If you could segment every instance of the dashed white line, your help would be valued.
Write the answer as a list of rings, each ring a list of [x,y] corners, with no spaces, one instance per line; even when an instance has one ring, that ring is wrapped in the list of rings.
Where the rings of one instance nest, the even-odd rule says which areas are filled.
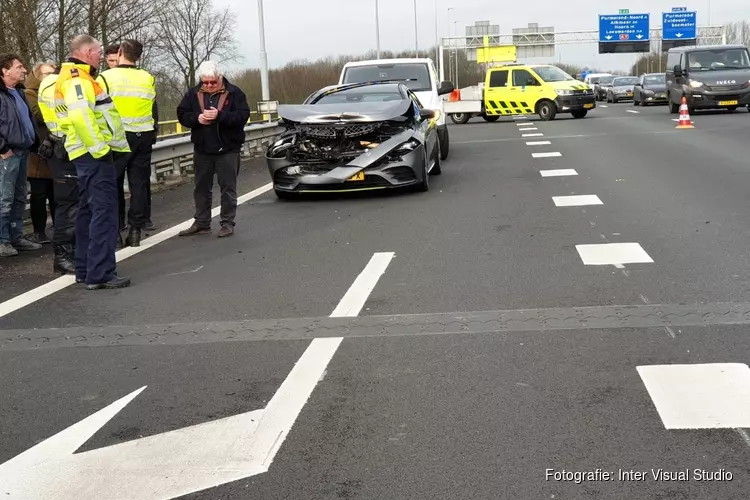
[[[557,196],[552,198],[556,206],[561,207],[582,206],[597,205],[601,205],[604,203],[595,195],[575,195],[571,196]]]
[[[622,264],[641,263],[654,263],[652,259],[638,243],[607,243],[603,244],[598,244],[576,245],[576,248],[584,265],[613,265],[619,268]]]
[[[372,291],[380,278],[395,255],[393,252],[383,252],[379,253],[375,253],[365,268],[353,283],[331,315],[331,317],[342,317],[357,316]]]
[[[522,128],[518,130],[522,132],[528,131],[531,131],[538,130],[538,128],[534,127],[531,127],[527,128]]]
[[[627,112],[637,114],[639,114],[639,111],[631,110],[627,110]]]
[[[569,176],[577,176],[578,174],[575,169],[554,169],[552,170],[541,170],[540,173],[542,177],[548,177]]]
[[[552,143],[549,141],[528,141],[527,140],[526,145],[530,146],[549,145]]]
[[[608,108],[608,106],[606,105],[600,105],[601,108]]]
[[[535,137],[541,137],[545,134],[539,133],[532,133],[530,134],[522,134],[522,138]]]
[[[542,153],[532,153],[532,157],[535,158],[539,158],[558,157],[562,157],[561,153],[557,152],[544,152]]]
[[[75,283],[75,277],[71,275],[65,275],[6,301],[0,304],[0,318],[64,289]],[[117,263],[146,250],[166,240],[175,236],[181,231],[188,228],[194,223],[192,218],[186,221],[166,229],[150,237],[143,239],[139,247],[126,247],[116,252]],[[238,206],[267,192],[272,189],[272,182],[241,196],[237,200]],[[219,216],[221,208],[217,206],[211,210],[211,218]]]

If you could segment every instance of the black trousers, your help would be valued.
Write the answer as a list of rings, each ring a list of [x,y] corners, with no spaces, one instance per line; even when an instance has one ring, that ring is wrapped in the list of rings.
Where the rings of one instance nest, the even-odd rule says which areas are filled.
[[[47,203],[49,200],[49,208],[53,223],[55,218],[55,198],[53,190],[53,180],[42,178],[29,178],[30,190],[30,213],[34,230],[37,234],[45,232],[47,223]]]
[[[115,158],[115,164],[117,171],[118,210],[118,228],[124,227],[126,214],[125,209],[124,179],[127,172],[130,195],[130,205],[127,214],[127,219],[129,226],[143,230],[150,219],[151,195],[150,183],[151,167],[151,158],[153,146],[154,131],[141,133],[127,132],[126,135],[131,152],[127,153],[116,153]]]
[[[54,156],[49,159],[53,175],[54,194],[56,202],[54,221],[53,243],[61,245],[75,245],[75,229],[79,198],[76,169],[74,162],[64,161]]]
[[[220,217],[221,225],[234,226],[237,206],[237,182],[240,165],[240,151],[214,155],[205,154],[194,151],[194,165],[195,179],[194,198],[196,210],[195,215],[195,224],[201,227],[210,227],[211,219],[213,178],[216,174],[221,193],[221,208]]]

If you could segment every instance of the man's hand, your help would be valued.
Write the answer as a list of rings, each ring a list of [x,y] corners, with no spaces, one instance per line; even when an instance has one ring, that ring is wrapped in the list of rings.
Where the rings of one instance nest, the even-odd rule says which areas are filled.
[[[211,107],[203,113],[207,119],[211,121],[215,120],[218,115],[218,111],[215,107]]]
[[[14,154],[12,150],[8,150],[7,152],[1,155],[0,156],[3,160],[7,160],[9,158]]]
[[[201,125],[208,125],[210,124],[212,120],[207,119],[204,114],[200,114],[202,115],[199,115],[198,120]]]

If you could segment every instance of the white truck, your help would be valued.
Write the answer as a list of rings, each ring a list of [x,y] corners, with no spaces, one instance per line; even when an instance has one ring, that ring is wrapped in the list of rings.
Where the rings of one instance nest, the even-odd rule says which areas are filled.
[[[452,83],[447,81],[439,82],[436,69],[432,60],[427,58],[400,58],[398,59],[385,59],[350,62],[343,67],[338,84],[342,84],[384,80],[401,81],[415,94],[424,108],[439,111],[438,126],[438,134],[440,142],[441,159],[447,159],[449,152],[449,136],[441,96],[453,92],[454,88]]]

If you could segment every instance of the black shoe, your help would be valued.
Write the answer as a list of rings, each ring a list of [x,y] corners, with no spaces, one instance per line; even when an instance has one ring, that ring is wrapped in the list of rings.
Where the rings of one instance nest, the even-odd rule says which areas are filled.
[[[40,232],[42,233],[35,233],[32,237],[28,238],[33,242],[43,245],[52,243],[45,232]]]
[[[125,241],[125,244],[132,247],[136,247],[140,246],[141,236],[141,230],[131,226],[129,233]]]
[[[147,231],[152,231],[156,230],[156,228],[155,224],[151,221],[149,220],[146,225],[145,228]]]
[[[199,226],[194,223],[191,227],[186,230],[180,232],[178,236],[191,236],[201,234],[210,234],[211,230],[210,226],[208,227],[203,227]]]
[[[110,289],[115,289],[124,288],[130,286],[131,282],[129,278],[115,276],[113,279],[106,283],[90,284],[87,285],[87,290]]]
[[[72,247],[63,245],[58,245],[54,244],[54,252],[53,271],[60,274],[75,274],[76,269]]]
[[[234,227],[229,225],[225,225],[223,226],[222,226],[218,234],[219,239],[220,238],[232,236],[234,233]]]

